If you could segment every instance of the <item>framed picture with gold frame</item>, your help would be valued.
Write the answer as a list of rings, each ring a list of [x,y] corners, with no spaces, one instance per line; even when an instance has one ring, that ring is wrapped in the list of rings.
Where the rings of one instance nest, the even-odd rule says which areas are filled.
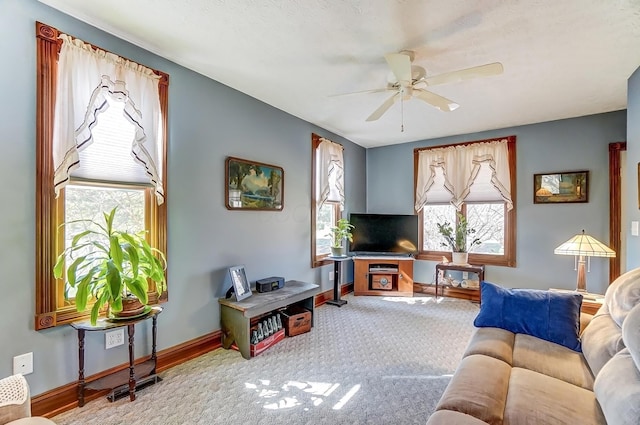
[[[571,171],[567,172],[555,172],[534,174],[534,204],[579,203],[583,203],[588,202],[588,189],[589,171]]]
[[[280,167],[259,162],[232,157],[228,157],[225,162],[225,207],[230,210],[272,210],[279,211],[283,209],[284,189],[284,170]]]

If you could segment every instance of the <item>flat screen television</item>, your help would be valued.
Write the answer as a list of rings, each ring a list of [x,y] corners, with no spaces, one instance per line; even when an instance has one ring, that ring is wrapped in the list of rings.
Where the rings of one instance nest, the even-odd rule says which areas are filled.
[[[380,255],[413,255],[418,253],[418,215],[381,214],[351,213],[349,219],[354,228],[352,232],[353,240],[349,245],[349,251],[357,255],[375,254]]]

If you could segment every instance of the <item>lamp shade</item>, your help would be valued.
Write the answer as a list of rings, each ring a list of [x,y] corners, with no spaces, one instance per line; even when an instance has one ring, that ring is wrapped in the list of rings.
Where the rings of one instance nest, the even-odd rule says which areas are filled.
[[[594,257],[615,257],[616,253],[611,249],[609,247],[590,236],[585,234],[583,229],[581,234],[576,235],[566,242],[557,247],[554,251],[554,254]]]

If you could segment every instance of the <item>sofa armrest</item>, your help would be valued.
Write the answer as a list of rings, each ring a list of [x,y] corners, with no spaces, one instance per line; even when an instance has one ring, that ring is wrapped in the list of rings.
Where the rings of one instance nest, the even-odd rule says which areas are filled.
[[[0,380],[0,425],[3,425],[12,421],[23,418],[30,417],[31,413],[30,408],[30,398],[28,385],[26,379],[21,375],[14,375]]]
[[[579,334],[581,335],[584,330],[589,324],[593,318],[594,316],[590,314],[581,312],[580,315],[580,330]]]

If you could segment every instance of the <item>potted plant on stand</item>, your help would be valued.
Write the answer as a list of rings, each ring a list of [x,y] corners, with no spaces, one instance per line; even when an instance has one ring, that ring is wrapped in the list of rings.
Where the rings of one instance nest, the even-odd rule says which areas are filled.
[[[99,223],[92,220],[76,220],[65,224],[82,222],[89,225],[87,229],[73,236],[71,243],[58,257],[53,271],[56,278],[61,278],[66,264],[66,277],[68,285],[76,290],[75,301],[77,311],[85,311],[90,302],[94,302],[91,311],[91,324],[95,325],[101,309],[108,304],[108,316],[117,317],[132,317],[149,311],[148,302],[149,281],[154,282],[157,291],[160,296],[166,289],[165,271],[166,267],[166,259],[162,252],[150,246],[144,237],[144,233],[135,234],[113,229],[113,224],[116,208],[107,213],[103,213],[105,223]]]
[[[339,219],[335,226],[330,229],[331,233],[332,240],[331,251],[331,255],[335,257],[341,257],[345,255],[345,249],[343,246],[343,240],[347,239],[351,242],[353,241],[353,237],[351,231],[354,227],[347,219],[341,218],[343,219]]]
[[[458,221],[455,228],[447,220],[443,223],[437,223],[438,230],[439,232],[445,240],[441,246],[450,247],[452,251],[452,263],[455,264],[464,265],[468,264],[468,252],[473,247],[480,244],[481,240],[478,238],[473,238],[470,243],[467,242],[469,237],[474,235],[476,231],[475,229],[469,227],[467,219],[461,214],[457,213]]]

